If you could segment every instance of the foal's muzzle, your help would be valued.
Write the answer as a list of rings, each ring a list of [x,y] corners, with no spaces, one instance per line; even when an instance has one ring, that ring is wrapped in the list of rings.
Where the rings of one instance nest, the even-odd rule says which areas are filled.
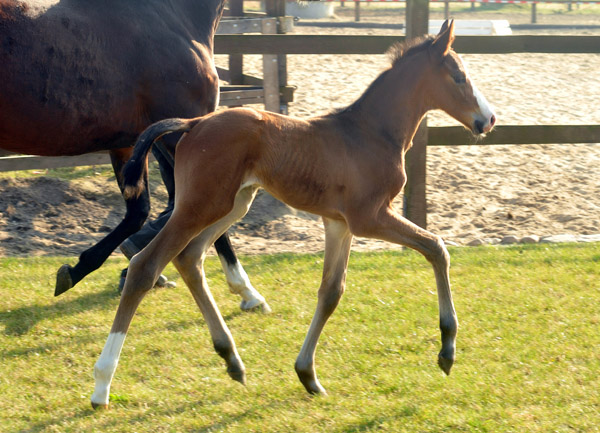
[[[484,120],[480,119],[476,119],[472,128],[473,133],[479,135],[484,134],[492,130],[496,122],[496,118],[493,113],[490,117]]]

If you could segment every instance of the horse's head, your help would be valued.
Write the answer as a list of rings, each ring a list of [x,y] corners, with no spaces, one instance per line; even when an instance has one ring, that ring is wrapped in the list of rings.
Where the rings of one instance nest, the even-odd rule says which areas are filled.
[[[429,98],[433,109],[441,109],[460,122],[477,135],[491,131],[496,121],[496,117],[492,108],[484,97],[479,91],[469,76],[466,69],[457,53],[452,50],[452,44],[454,40],[454,20],[444,23],[439,33],[433,41],[429,49],[430,60],[433,64],[434,79],[429,82],[430,86]]]

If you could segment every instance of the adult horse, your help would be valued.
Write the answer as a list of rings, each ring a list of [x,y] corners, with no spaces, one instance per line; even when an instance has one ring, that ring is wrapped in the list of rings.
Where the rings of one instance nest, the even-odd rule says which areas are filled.
[[[109,0],[98,2],[83,0],[50,0],[34,1],[0,0],[0,148],[20,153],[52,156],[71,155],[108,150],[117,179],[121,184],[121,169],[130,156],[135,139],[144,128],[161,119],[177,116],[200,116],[215,110],[218,103],[218,78],[213,61],[213,37],[224,8],[224,0]],[[147,190],[138,197],[126,199],[126,217],[112,232],[97,244],[82,253],[75,267],[64,265],[57,274],[56,296],[63,293],[102,264],[115,248],[142,226],[149,212],[149,197]],[[253,288],[224,234],[215,243],[222,260],[231,290],[242,295],[244,309],[260,305],[267,308],[263,298]],[[174,141],[164,143],[156,155],[167,178],[172,177],[167,166],[174,147]],[[156,224],[164,223],[166,216]]]
[[[317,342],[328,318],[334,311],[344,291],[347,264],[353,235],[376,238],[405,245],[422,253],[433,266],[437,284],[442,344],[437,363],[447,375],[453,365],[458,324],[450,290],[448,253],[441,238],[411,223],[393,210],[391,202],[404,186],[406,179],[404,160],[421,119],[431,109],[442,109],[477,135],[491,131],[496,120],[493,111],[471,81],[459,57],[450,47],[454,38],[454,24],[446,22],[438,35],[396,47],[391,68],[383,72],[354,104],[344,110],[306,121],[276,114],[248,109],[234,109],[191,120],[169,119],[151,126],[140,136],[132,159],[125,168],[125,193],[134,196],[143,192],[146,169],[144,162],[154,140],[171,131],[189,132],[178,144],[175,169],[177,195],[173,215],[155,239],[133,259],[113,325],[106,343],[94,370],[96,386],[91,399],[93,406],[107,406],[110,386],[129,325],[137,307],[163,268],[172,259],[190,289],[206,320],[217,353],[226,360],[228,374],[235,380],[245,382],[245,370],[233,340],[208,289],[202,265],[208,247],[213,240],[247,212],[259,186],[293,207],[321,215],[324,221],[326,243],[323,275],[315,314],[295,365],[300,380],[309,393],[326,393],[317,378],[314,361]]]

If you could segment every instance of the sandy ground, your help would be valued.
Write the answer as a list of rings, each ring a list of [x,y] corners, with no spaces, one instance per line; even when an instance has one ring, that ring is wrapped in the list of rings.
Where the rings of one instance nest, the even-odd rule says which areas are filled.
[[[476,239],[499,239],[509,235],[519,238],[528,235],[543,236],[561,234],[588,235],[600,233],[600,145],[555,145],[434,147],[428,148],[428,229],[459,245],[465,245]],[[42,176],[34,179],[0,179],[0,255],[76,255],[102,237],[121,220],[123,210],[115,183],[93,178],[70,187],[66,182]],[[511,54],[507,55],[464,55],[463,59],[479,88],[496,108],[499,124],[529,125],[534,124],[600,124],[600,55],[558,54]],[[289,110],[291,115],[303,118],[322,114],[351,103],[388,64],[385,56],[296,56],[288,56],[289,83],[298,87]],[[286,251],[313,252],[323,250],[323,232],[318,218],[292,210],[261,193],[247,217],[233,228],[232,239],[237,251],[249,254]],[[539,22],[558,24],[600,24],[600,15],[540,15]],[[296,33],[371,34],[393,34],[399,30],[298,27]],[[356,238],[354,249],[367,250],[393,247],[386,243]],[[248,55],[245,59],[245,73],[261,74],[261,57]],[[570,30],[520,31],[526,33],[600,34],[598,29]],[[363,21],[395,22],[397,17],[373,14],[363,7]],[[439,112],[429,116],[429,125],[456,125],[455,121]],[[501,16],[494,14],[492,18],[527,23],[529,15]],[[226,58],[218,55],[216,61],[219,66],[226,66]],[[154,200],[156,210],[163,194],[158,187],[158,200]],[[352,19],[346,10],[337,20]],[[401,209],[400,196],[394,205]]]

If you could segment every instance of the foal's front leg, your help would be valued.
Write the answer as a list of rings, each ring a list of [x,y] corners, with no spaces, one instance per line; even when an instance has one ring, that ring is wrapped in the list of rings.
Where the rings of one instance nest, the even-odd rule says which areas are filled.
[[[364,235],[370,237],[379,239],[403,245],[418,251],[432,264],[436,279],[438,298],[442,348],[438,356],[438,365],[448,375],[455,360],[455,343],[458,326],[458,322],[452,299],[449,276],[450,257],[442,239],[438,236],[418,226],[397,214],[390,208],[381,211],[377,220],[364,223]]]
[[[318,293],[318,299],[317,308],[303,345],[295,363],[295,368],[300,380],[308,392],[312,394],[327,394],[317,378],[314,362],[316,347],[319,337],[328,319],[337,306],[344,291],[346,272],[352,239],[352,236],[345,221],[331,220],[323,218],[325,226],[326,243],[322,281]]]

